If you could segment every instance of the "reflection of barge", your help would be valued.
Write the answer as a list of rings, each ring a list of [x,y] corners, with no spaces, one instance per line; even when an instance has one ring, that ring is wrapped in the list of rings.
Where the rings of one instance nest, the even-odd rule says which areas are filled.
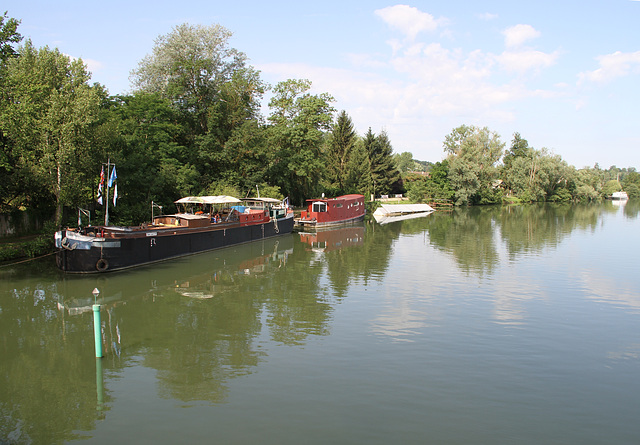
[[[234,255],[231,261],[227,262],[228,258],[213,263],[211,269],[203,273],[193,275],[181,280],[176,280],[173,286],[175,291],[184,296],[196,299],[208,299],[225,294],[227,292],[235,292],[244,281],[252,277],[263,276],[272,273],[286,265],[288,258],[293,252],[293,237],[282,237],[262,242],[261,251],[258,255],[255,247],[257,243],[252,244],[252,250],[245,251],[242,256]]]
[[[79,229],[65,229],[54,234],[57,249],[56,263],[62,271],[76,273],[92,273],[118,270],[262,239],[292,232],[294,221],[293,212],[276,200],[265,198],[253,198],[243,201],[227,196],[208,196],[204,197],[187,197],[176,202],[184,211],[171,215],[155,216],[152,223],[133,227],[94,226]]]
[[[307,200],[307,210],[302,211],[300,219],[296,220],[299,225],[313,227],[320,227],[333,225],[360,221],[364,219],[365,214],[364,195],[351,194],[333,198],[323,198]]]
[[[355,225],[327,230],[320,230],[313,232],[299,232],[300,240],[310,246],[311,250],[318,252],[326,252],[334,250],[338,250],[343,248],[363,245],[365,229],[363,225]]]

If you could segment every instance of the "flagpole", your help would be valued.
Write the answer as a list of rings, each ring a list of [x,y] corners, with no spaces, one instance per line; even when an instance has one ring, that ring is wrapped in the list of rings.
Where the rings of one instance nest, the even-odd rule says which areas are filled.
[[[107,168],[106,183],[106,189],[105,220],[105,226],[108,226],[109,220],[109,189],[108,180],[110,176],[110,158],[108,158]]]

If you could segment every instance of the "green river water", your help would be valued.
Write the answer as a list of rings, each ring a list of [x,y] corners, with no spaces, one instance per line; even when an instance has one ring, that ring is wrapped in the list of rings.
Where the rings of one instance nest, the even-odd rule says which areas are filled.
[[[117,273],[86,276],[64,275],[56,269],[53,257],[0,269],[0,444],[173,444],[178,443],[277,444],[640,444],[640,270],[640,202],[586,205],[466,208],[383,225],[367,219],[363,224],[315,233],[298,233]],[[104,358],[95,359],[92,289],[98,288]]]

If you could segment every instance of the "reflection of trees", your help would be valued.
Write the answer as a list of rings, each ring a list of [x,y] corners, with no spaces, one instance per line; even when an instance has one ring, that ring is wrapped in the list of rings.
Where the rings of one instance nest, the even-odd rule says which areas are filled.
[[[495,206],[484,206],[457,209],[450,213],[442,213],[436,212],[429,216],[427,224],[430,242],[436,247],[453,255],[461,268],[467,272],[475,272],[480,274],[492,271],[499,260],[494,237],[493,222],[501,207]]]
[[[226,398],[230,379],[254,372],[264,355],[257,338],[268,334],[273,341],[289,345],[304,344],[311,335],[327,335],[336,303],[347,297],[354,282],[382,281],[386,277],[395,239],[405,234],[427,233],[432,246],[451,255],[463,270],[480,274],[493,272],[498,260],[498,247],[503,247],[512,257],[558,244],[573,230],[596,230],[605,211],[622,211],[608,203],[601,205],[538,205],[514,207],[481,207],[458,209],[451,213],[437,212],[427,217],[383,225],[365,222],[357,242],[340,244],[347,247],[318,253],[306,248],[294,234],[274,241],[259,242],[125,272],[94,277],[71,277],[58,274],[53,263],[21,274],[0,271],[0,443],[60,443],[74,439],[83,431],[89,431],[105,411],[96,411],[96,378],[90,292],[95,286],[101,290],[106,356],[103,360],[105,375],[117,377],[128,365],[140,363],[156,371],[160,396],[185,401],[206,400],[216,404]],[[637,218],[639,206],[630,200],[622,210],[627,218]],[[110,381],[107,377],[105,402],[108,409]]]
[[[372,221],[358,225],[332,229],[326,232],[331,234],[324,237],[333,240],[332,245],[342,247],[325,250],[318,263],[326,267],[326,275],[331,287],[323,290],[327,298],[335,298],[338,302],[347,296],[349,287],[355,280],[362,279],[365,283],[373,279],[383,279],[387,270],[393,241],[399,235],[400,225],[394,225],[382,226]]]
[[[354,277],[358,277],[367,283],[371,280],[382,280],[387,270],[392,251],[392,246],[393,242],[400,235],[402,226],[393,224],[385,225],[380,225],[373,221],[367,222],[367,228],[362,251],[359,259],[354,259],[352,267],[354,271]]]
[[[640,200],[636,199],[632,199],[623,204],[623,214],[628,218],[633,219],[637,219],[640,212]]]
[[[286,273],[282,274],[262,290],[261,301],[264,301],[267,314],[267,323],[273,340],[291,345],[300,344],[310,335],[324,335],[328,333],[327,325],[333,308],[328,301],[325,290],[320,287],[320,279],[323,271],[322,265],[314,260],[315,253],[307,249],[300,243],[298,235],[294,233],[294,240],[295,246],[286,269]]]
[[[156,370],[160,396],[186,401],[205,400],[218,403],[226,397],[229,379],[253,372],[264,354],[255,343],[264,330],[263,320],[274,341],[290,344],[303,344],[309,335],[326,335],[333,306],[327,289],[319,287],[324,267],[312,261],[314,253],[301,248],[294,250],[292,235],[179,260],[121,273],[96,277],[63,276],[55,272],[48,278],[39,274],[0,280],[0,354],[0,441],[10,437],[10,442],[56,443],[75,438],[73,431],[91,430],[96,419],[100,417],[96,410],[96,374],[92,332],[91,289],[100,288],[105,356],[102,362],[105,374],[116,376],[133,361]],[[105,384],[108,405],[109,380]]]
[[[523,253],[535,252],[547,247],[555,247],[574,230],[596,230],[604,211],[612,213],[619,210],[607,203],[602,205],[544,204],[517,206],[499,206],[473,207],[456,209],[450,214],[436,212],[426,219],[430,242],[438,248],[453,255],[462,270],[480,274],[493,272],[499,260],[498,245],[504,245],[511,259]]]
[[[88,341],[92,327],[88,317],[65,317],[58,311],[56,300],[50,297],[55,293],[56,283],[36,284],[35,278],[28,280],[10,281],[4,275],[0,281],[0,370],[0,443],[60,443],[80,437],[77,431],[89,431],[100,416],[96,410],[97,405],[95,360],[93,356],[93,341]]]
[[[603,211],[603,207],[596,205],[574,205],[568,204],[548,205],[538,205],[504,207],[499,218],[501,235],[509,253],[512,257],[522,253],[538,251],[546,247],[555,246],[566,237],[575,229],[592,230],[596,228],[600,217]]]

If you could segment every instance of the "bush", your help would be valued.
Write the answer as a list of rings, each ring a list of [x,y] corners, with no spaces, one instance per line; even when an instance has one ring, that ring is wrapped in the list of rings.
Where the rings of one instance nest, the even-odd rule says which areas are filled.
[[[54,222],[47,222],[38,236],[24,240],[17,240],[0,244],[0,262],[4,262],[14,260],[26,258],[32,258],[53,252],[54,248],[54,235],[56,228]]]
[[[632,198],[635,199],[640,198],[640,188],[638,185],[634,184],[629,184],[625,189],[630,199]]]
[[[553,195],[549,196],[548,201],[553,202],[568,202],[570,201],[572,197],[570,192],[565,188],[560,188],[555,191]]]

